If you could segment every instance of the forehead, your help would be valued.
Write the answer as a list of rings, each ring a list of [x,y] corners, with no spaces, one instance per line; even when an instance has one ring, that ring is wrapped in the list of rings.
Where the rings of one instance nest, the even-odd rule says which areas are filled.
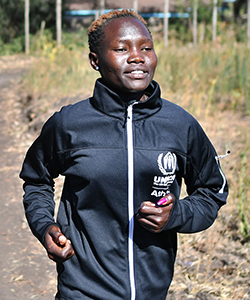
[[[143,37],[151,39],[151,34],[150,36],[149,32],[145,26],[141,21],[136,18],[132,17],[123,17],[111,20],[106,24],[104,28],[104,32],[105,36],[104,39],[108,39],[110,38],[115,39],[130,38],[134,38],[143,36]]]

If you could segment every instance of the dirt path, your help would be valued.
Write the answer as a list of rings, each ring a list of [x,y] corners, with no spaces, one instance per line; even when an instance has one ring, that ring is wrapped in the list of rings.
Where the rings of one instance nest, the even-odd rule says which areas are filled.
[[[12,125],[18,126],[18,120],[13,119],[13,110],[18,109],[18,97],[15,92],[15,88],[19,81],[22,75],[27,69],[30,63],[25,57],[20,59],[20,57],[0,58],[0,232],[1,240],[0,244],[1,248],[0,265],[0,300],[12,300],[17,299],[21,300],[36,299],[52,300],[56,288],[55,273],[55,265],[47,259],[45,251],[33,236],[27,226],[24,216],[22,204],[22,183],[18,177],[24,155],[26,150],[21,141],[20,137],[14,135],[10,133]]]

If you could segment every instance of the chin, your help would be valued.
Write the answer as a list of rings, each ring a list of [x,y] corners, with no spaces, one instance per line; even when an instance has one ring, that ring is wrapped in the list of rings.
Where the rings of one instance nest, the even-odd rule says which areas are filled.
[[[140,86],[136,85],[131,85],[131,86],[127,88],[127,92],[135,93],[137,92],[141,92],[145,90],[149,86],[150,82],[148,84],[138,85]]]

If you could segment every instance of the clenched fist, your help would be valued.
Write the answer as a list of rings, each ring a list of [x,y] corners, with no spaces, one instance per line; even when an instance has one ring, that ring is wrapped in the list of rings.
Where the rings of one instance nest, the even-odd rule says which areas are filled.
[[[47,251],[48,255],[48,257],[57,263],[61,263],[67,260],[73,256],[75,254],[70,241],[63,235],[58,227],[54,225],[50,226],[45,235],[45,247]]]
[[[149,201],[146,201],[142,203],[137,215],[136,214],[136,218],[143,227],[152,232],[157,233],[161,231],[167,222],[169,218],[170,213],[173,207],[173,203],[175,199],[174,195],[170,193],[167,196],[159,200],[157,204],[154,203]]]

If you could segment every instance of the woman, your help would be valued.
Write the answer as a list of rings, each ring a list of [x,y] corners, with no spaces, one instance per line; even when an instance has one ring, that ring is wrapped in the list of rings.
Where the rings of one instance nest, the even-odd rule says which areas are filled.
[[[220,207],[226,203],[227,192],[227,184],[218,162],[215,151],[205,134],[193,117],[176,105],[160,98],[160,87],[153,79],[157,61],[151,35],[144,20],[134,12],[127,10],[111,12],[94,21],[89,29],[90,63],[93,68],[100,72],[101,78],[97,80],[93,95],[90,99],[63,108],[48,120],[39,136],[27,153],[20,176],[24,181],[24,204],[27,218],[32,231],[45,247],[50,258],[57,262],[58,278],[58,292],[55,299],[74,300],[92,299],[107,300],[119,299],[164,300],[173,276],[174,263],[177,249],[177,232],[191,233],[207,229],[214,221]],[[54,222],[53,179],[60,174],[65,175],[65,180],[57,221]],[[184,178],[188,195],[185,199],[179,200],[182,178]]]

